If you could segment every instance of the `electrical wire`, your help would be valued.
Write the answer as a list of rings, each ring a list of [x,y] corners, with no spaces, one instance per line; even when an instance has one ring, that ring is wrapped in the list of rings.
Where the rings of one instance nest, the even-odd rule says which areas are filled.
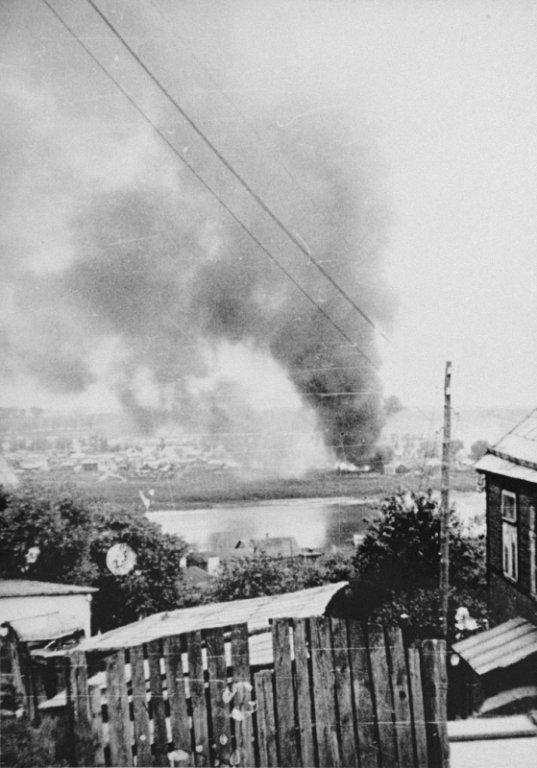
[[[369,316],[359,306],[310,252],[301,241],[271,209],[253,188],[225,157],[154,74],[124,38],[119,31],[93,0],[86,0],[96,13],[160,91],[181,115],[186,122],[210,149],[224,166],[257,203],[269,217],[287,236],[338,292],[362,317],[365,321],[387,341],[391,341]]]
[[[318,311],[340,334],[375,370],[380,371],[379,367],[352,339],[346,332],[317,302],[269,250],[261,242],[215,190],[196,170],[193,166],[178,150],[169,140],[164,133],[121,85],[85,44],[77,34],[48,0],[42,0],[43,3],[84,50],[96,65],[114,84],[131,105],[161,138],[181,162],[186,166],[202,185],[220,204],[233,219],[258,247],[286,276],[304,296]]]

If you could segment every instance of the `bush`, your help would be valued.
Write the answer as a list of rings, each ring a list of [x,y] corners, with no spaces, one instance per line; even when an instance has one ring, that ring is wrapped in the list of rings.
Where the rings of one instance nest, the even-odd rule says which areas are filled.
[[[127,623],[154,612],[177,607],[181,604],[180,560],[186,549],[184,539],[163,533],[159,526],[147,520],[140,511],[123,509],[116,505],[87,499],[68,486],[55,489],[29,484],[11,493],[0,490],[0,571],[0,578],[21,578],[95,586],[100,590],[94,595],[92,612],[94,629],[103,631]],[[129,574],[122,576],[113,575],[106,566],[106,553],[115,542],[124,542],[134,550],[137,556],[136,566]],[[28,562],[28,551],[36,547],[38,553],[34,561]]]

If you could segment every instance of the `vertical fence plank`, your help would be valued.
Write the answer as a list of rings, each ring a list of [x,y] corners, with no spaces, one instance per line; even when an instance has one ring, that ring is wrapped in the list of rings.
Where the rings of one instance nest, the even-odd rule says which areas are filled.
[[[190,697],[192,712],[192,722],[194,738],[194,759],[195,765],[209,765],[209,742],[208,717],[205,693],[205,682],[203,665],[201,631],[190,632],[186,637],[188,660]]]
[[[118,651],[106,658],[105,663],[106,687],[107,694],[110,755],[112,766],[133,766],[132,743],[132,732],[129,714],[129,705],[125,677],[125,662],[124,651]]]
[[[353,686],[356,724],[360,762],[362,768],[377,768],[378,764],[379,748],[375,709],[373,682],[371,676],[367,631],[363,623],[352,619],[348,624],[349,634],[350,656]]]
[[[359,766],[357,743],[354,724],[352,690],[352,684],[349,660],[349,645],[346,621],[335,618],[330,620],[332,635],[333,659],[336,697],[340,735],[341,757],[342,765],[350,768]]]
[[[419,648],[414,645],[407,647],[407,657],[409,682],[412,704],[412,713],[413,729],[415,742],[416,768],[428,768],[427,739],[424,710],[422,683],[420,664]]]
[[[236,743],[241,766],[255,766],[255,755],[253,739],[253,723],[252,719],[253,709],[251,697],[252,687],[250,677],[248,629],[246,624],[232,626],[231,637],[231,653],[233,672],[233,682],[235,694],[232,705],[232,716],[235,721],[235,731]]]
[[[136,746],[137,766],[152,766],[150,722],[149,718],[143,646],[137,646],[130,649],[131,678],[132,688],[132,698],[134,741]]]
[[[285,767],[299,765],[299,760],[295,719],[290,634],[289,619],[277,619],[272,622],[272,636],[275,684],[278,741],[280,766]]]
[[[147,644],[150,691],[150,706],[153,723],[153,765],[158,766],[168,766],[168,740],[166,726],[166,712],[163,694],[163,684],[161,666],[161,640],[153,640]]]
[[[180,636],[171,636],[163,639],[163,653],[165,664],[168,698],[170,709],[171,733],[174,750],[180,750],[191,755],[192,743],[191,733],[186,696],[184,676],[183,672],[181,640]],[[189,764],[193,765],[193,757]]]
[[[229,715],[229,709],[224,699],[224,694],[227,688],[227,666],[225,654],[225,644],[224,631],[221,627],[216,629],[206,630],[202,635],[205,641],[207,652],[207,663],[209,679],[211,764],[222,764],[228,762],[227,758],[231,753],[231,731]]]
[[[412,728],[412,717],[410,705],[410,694],[405,651],[402,632],[399,627],[391,627],[386,629],[386,638],[389,651],[390,670],[394,705],[396,736],[398,749],[399,765],[404,766],[413,766],[415,761],[414,750],[414,744]]]
[[[445,648],[445,642],[437,639],[423,640],[421,651],[421,667],[428,749],[428,765],[432,768],[449,768],[449,745],[447,735],[447,682]]]
[[[89,697],[91,720],[91,728],[93,737],[94,751],[93,757],[94,761],[92,765],[99,768],[105,765],[104,748],[104,737],[102,715],[102,697],[101,688],[98,684],[89,688]]]
[[[307,620],[294,620],[294,649],[296,676],[296,691],[298,718],[299,743],[302,766],[311,766],[315,765],[315,755],[313,735],[311,688],[311,679],[308,661],[307,634]]]
[[[274,706],[273,681],[273,674],[271,670],[263,670],[254,675],[255,690],[257,706],[257,721],[259,764],[261,768],[270,768],[278,766],[277,737]]]
[[[384,632],[380,627],[370,626],[368,632],[371,669],[374,690],[379,738],[379,748],[383,766],[398,766],[397,748],[394,719],[394,711],[392,689],[391,687]]]
[[[315,714],[316,735],[318,748],[319,765],[324,767],[340,766],[337,729],[335,699],[335,684],[333,670],[331,642],[329,624],[329,620],[324,617],[316,617],[309,620],[310,628],[310,647],[311,651]]]
[[[94,762],[93,735],[91,725],[91,712],[89,704],[89,692],[86,660],[84,652],[75,650],[69,654],[70,668],[70,686],[72,701],[73,733],[75,762],[77,766],[92,766]]]

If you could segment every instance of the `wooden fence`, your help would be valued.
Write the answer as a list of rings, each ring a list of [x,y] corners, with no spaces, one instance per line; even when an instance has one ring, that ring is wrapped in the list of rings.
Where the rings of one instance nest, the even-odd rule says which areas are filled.
[[[446,720],[445,644],[439,640],[426,640],[405,647],[400,629],[368,627],[356,621],[319,617],[304,620],[280,619],[272,623],[273,665],[263,669],[250,666],[248,633],[246,624],[174,636],[108,654],[102,661],[98,685],[88,686],[88,661],[80,650],[72,653],[68,701],[71,714],[77,765],[148,766],[186,765],[191,766],[358,766],[362,768],[441,768],[449,765]]]

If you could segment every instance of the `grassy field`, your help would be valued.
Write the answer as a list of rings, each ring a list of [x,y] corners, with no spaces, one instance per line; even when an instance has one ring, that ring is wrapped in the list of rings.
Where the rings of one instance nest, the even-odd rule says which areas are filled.
[[[294,498],[328,498],[339,497],[382,498],[403,490],[423,492],[430,488],[437,491],[440,486],[439,474],[429,477],[418,477],[411,475],[394,476],[374,474],[354,475],[344,475],[333,472],[323,473],[313,473],[301,479],[291,478],[286,479],[253,477],[246,479],[204,471],[170,479],[139,477],[122,482],[112,478],[100,483],[97,474],[91,473],[49,476],[46,483],[70,482],[89,495],[126,506],[143,506],[138,492],[143,491],[146,495],[153,489],[153,507],[158,509],[189,508],[227,502],[247,502]],[[475,487],[475,473],[471,470],[452,473],[451,489],[461,491],[473,491]]]

